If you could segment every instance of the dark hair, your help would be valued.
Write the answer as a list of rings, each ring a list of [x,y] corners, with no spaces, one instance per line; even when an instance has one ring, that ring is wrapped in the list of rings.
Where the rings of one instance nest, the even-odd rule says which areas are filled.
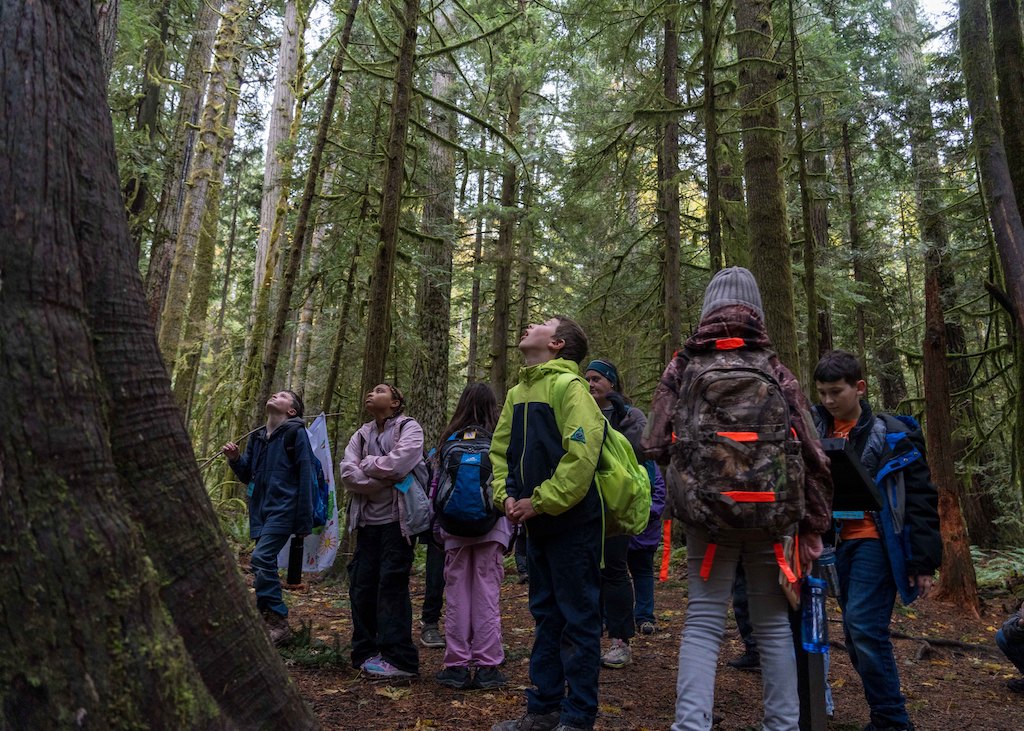
[[[385,382],[382,384],[386,386],[390,389],[392,395],[392,399],[398,401],[399,405],[393,413],[392,416],[396,416],[402,413],[405,403],[405,398],[398,386]]]
[[[493,431],[498,418],[498,407],[496,397],[492,388],[486,383],[478,382],[467,385],[460,396],[457,406],[440,440],[441,445],[452,435],[470,426],[479,426],[490,432]]]
[[[296,417],[304,417],[304,404],[302,399],[296,392],[289,390],[285,390],[284,392],[289,394],[292,399],[292,407],[296,412]]]
[[[554,334],[554,338],[563,340],[565,344],[557,356],[579,363],[586,358],[589,347],[587,336],[580,325],[572,319],[563,315],[554,315],[552,319],[557,319],[559,323]]]
[[[813,376],[815,381],[825,383],[842,380],[852,386],[856,386],[859,381],[863,380],[863,372],[860,362],[856,356],[848,351],[838,350],[832,350],[823,355],[816,365]]]

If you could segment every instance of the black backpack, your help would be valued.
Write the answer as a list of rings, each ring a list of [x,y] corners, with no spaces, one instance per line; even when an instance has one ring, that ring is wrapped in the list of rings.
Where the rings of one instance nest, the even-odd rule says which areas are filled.
[[[493,493],[491,488],[492,470],[489,458],[491,434],[481,427],[471,426],[452,435],[439,449],[437,485],[433,498],[434,513],[439,524],[449,534],[462,537],[479,537],[489,532],[495,525],[498,515],[492,504]]]

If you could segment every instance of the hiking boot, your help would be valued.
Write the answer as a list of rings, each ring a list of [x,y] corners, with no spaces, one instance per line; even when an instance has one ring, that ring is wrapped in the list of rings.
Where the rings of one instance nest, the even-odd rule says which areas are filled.
[[[748,650],[742,655],[734,659],[727,662],[727,666],[740,670],[754,672],[760,672],[760,657],[758,652],[752,652]]]
[[[524,585],[529,583],[529,574],[525,572],[519,575],[516,583],[520,585]]]
[[[644,621],[639,624],[638,630],[641,635],[653,635],[656,631],[656,627],[654,623],[649,621]]]
[[[1007,681],[1006,685],[1007,689],[1013,692],[1020,693],[1024,693],[1024,678],[1018,678]]]
[[[443,648],[447,646],[444,639],[440,633],[437,624],[425,624],[421,631],[420,642],[424,647],[431,648]]]
[[[394,666],[386,660],[379,656],[366,660],[361,669],[371,677],[381,679],[406,679],[414,677],[415,673],[402,670]]]
[[[292,637],[293,631],[287,621],[286,617],[268,609],[263,611],[262,615],[272,643],[276,648],[287,642]]]
[[[601,664],[606,667],[614,669],[619,669],[632,662],[630,646],[626,640],[617,639],[613,639],[610,648],[601,658]]]
[[[556,710],[546,714],[535,714],[527,713],[522,718],[504,721],[492,726],[490,731],[553,731],[559,724],[561,710]]]
[[[507,679],[498,667],[490,666],[479,666],[474,676],[472,685],[477,688],[484,689],[494,689],[503,687],[507,684]]]
[[[863,731],[914,731],[914,727],[912,723],[909,723],[905,726],[899,726],[879,725],[872,722],[864,727]]]
[[[472,687],[473,682],[468,668],[459,666],[445,667],[443,670],[436,674],[435,678],[440,684],[453,689],[462,690]]]

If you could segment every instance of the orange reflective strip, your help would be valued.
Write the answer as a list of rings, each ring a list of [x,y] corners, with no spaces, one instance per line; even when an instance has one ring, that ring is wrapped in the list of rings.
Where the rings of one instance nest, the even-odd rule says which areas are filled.
[[[785,559],[783,547],[781,543],[775,543],[773,548],[775,553],[777,563],[784,576],[792,584],[797,582],[797,578]]]
[[[706,552],[701,565],[700,574],[701,578],[706,582],[709,578],[717,547],[717,545],[713,543],[709,543],[707,547]]]
[[[755,432],[716,432],[717,435],[731,440],[737,442],[754,442],[759,440],[759,434]]]
[[[799,535],[798,533],[793,536],[794,545],[794,552],[795,572],[797,579],[801,578],[802,571],[799,547]]]
[[[663,551],[659,577],[659,581],[664,582],[668,580],[669,576],[669,569],[671,549],[671,521],[666,519],[663,523]]]
[[[729,350],[741,348],[745,346],[745,341],[741,338],[724,338],[715,340],[715,346],[717,350]]]
[[[744,491],[725,491],[720,494],[732,498],[735,502],[758,503],[768,503],[776,501],[776,495],[772,492]]]
[[[671,435],[671,444],[675,444],[678,440],[676,433],[673,431]]]

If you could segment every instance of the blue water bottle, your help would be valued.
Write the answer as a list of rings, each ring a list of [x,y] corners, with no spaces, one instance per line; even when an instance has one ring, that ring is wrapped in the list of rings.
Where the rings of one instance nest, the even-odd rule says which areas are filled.
[[[826,653],[828,649],[827,619],[825,609],[827,582],[823,579],[808,575],[804,577],[801,589],[801,637],[803,649],[810,653]]]

